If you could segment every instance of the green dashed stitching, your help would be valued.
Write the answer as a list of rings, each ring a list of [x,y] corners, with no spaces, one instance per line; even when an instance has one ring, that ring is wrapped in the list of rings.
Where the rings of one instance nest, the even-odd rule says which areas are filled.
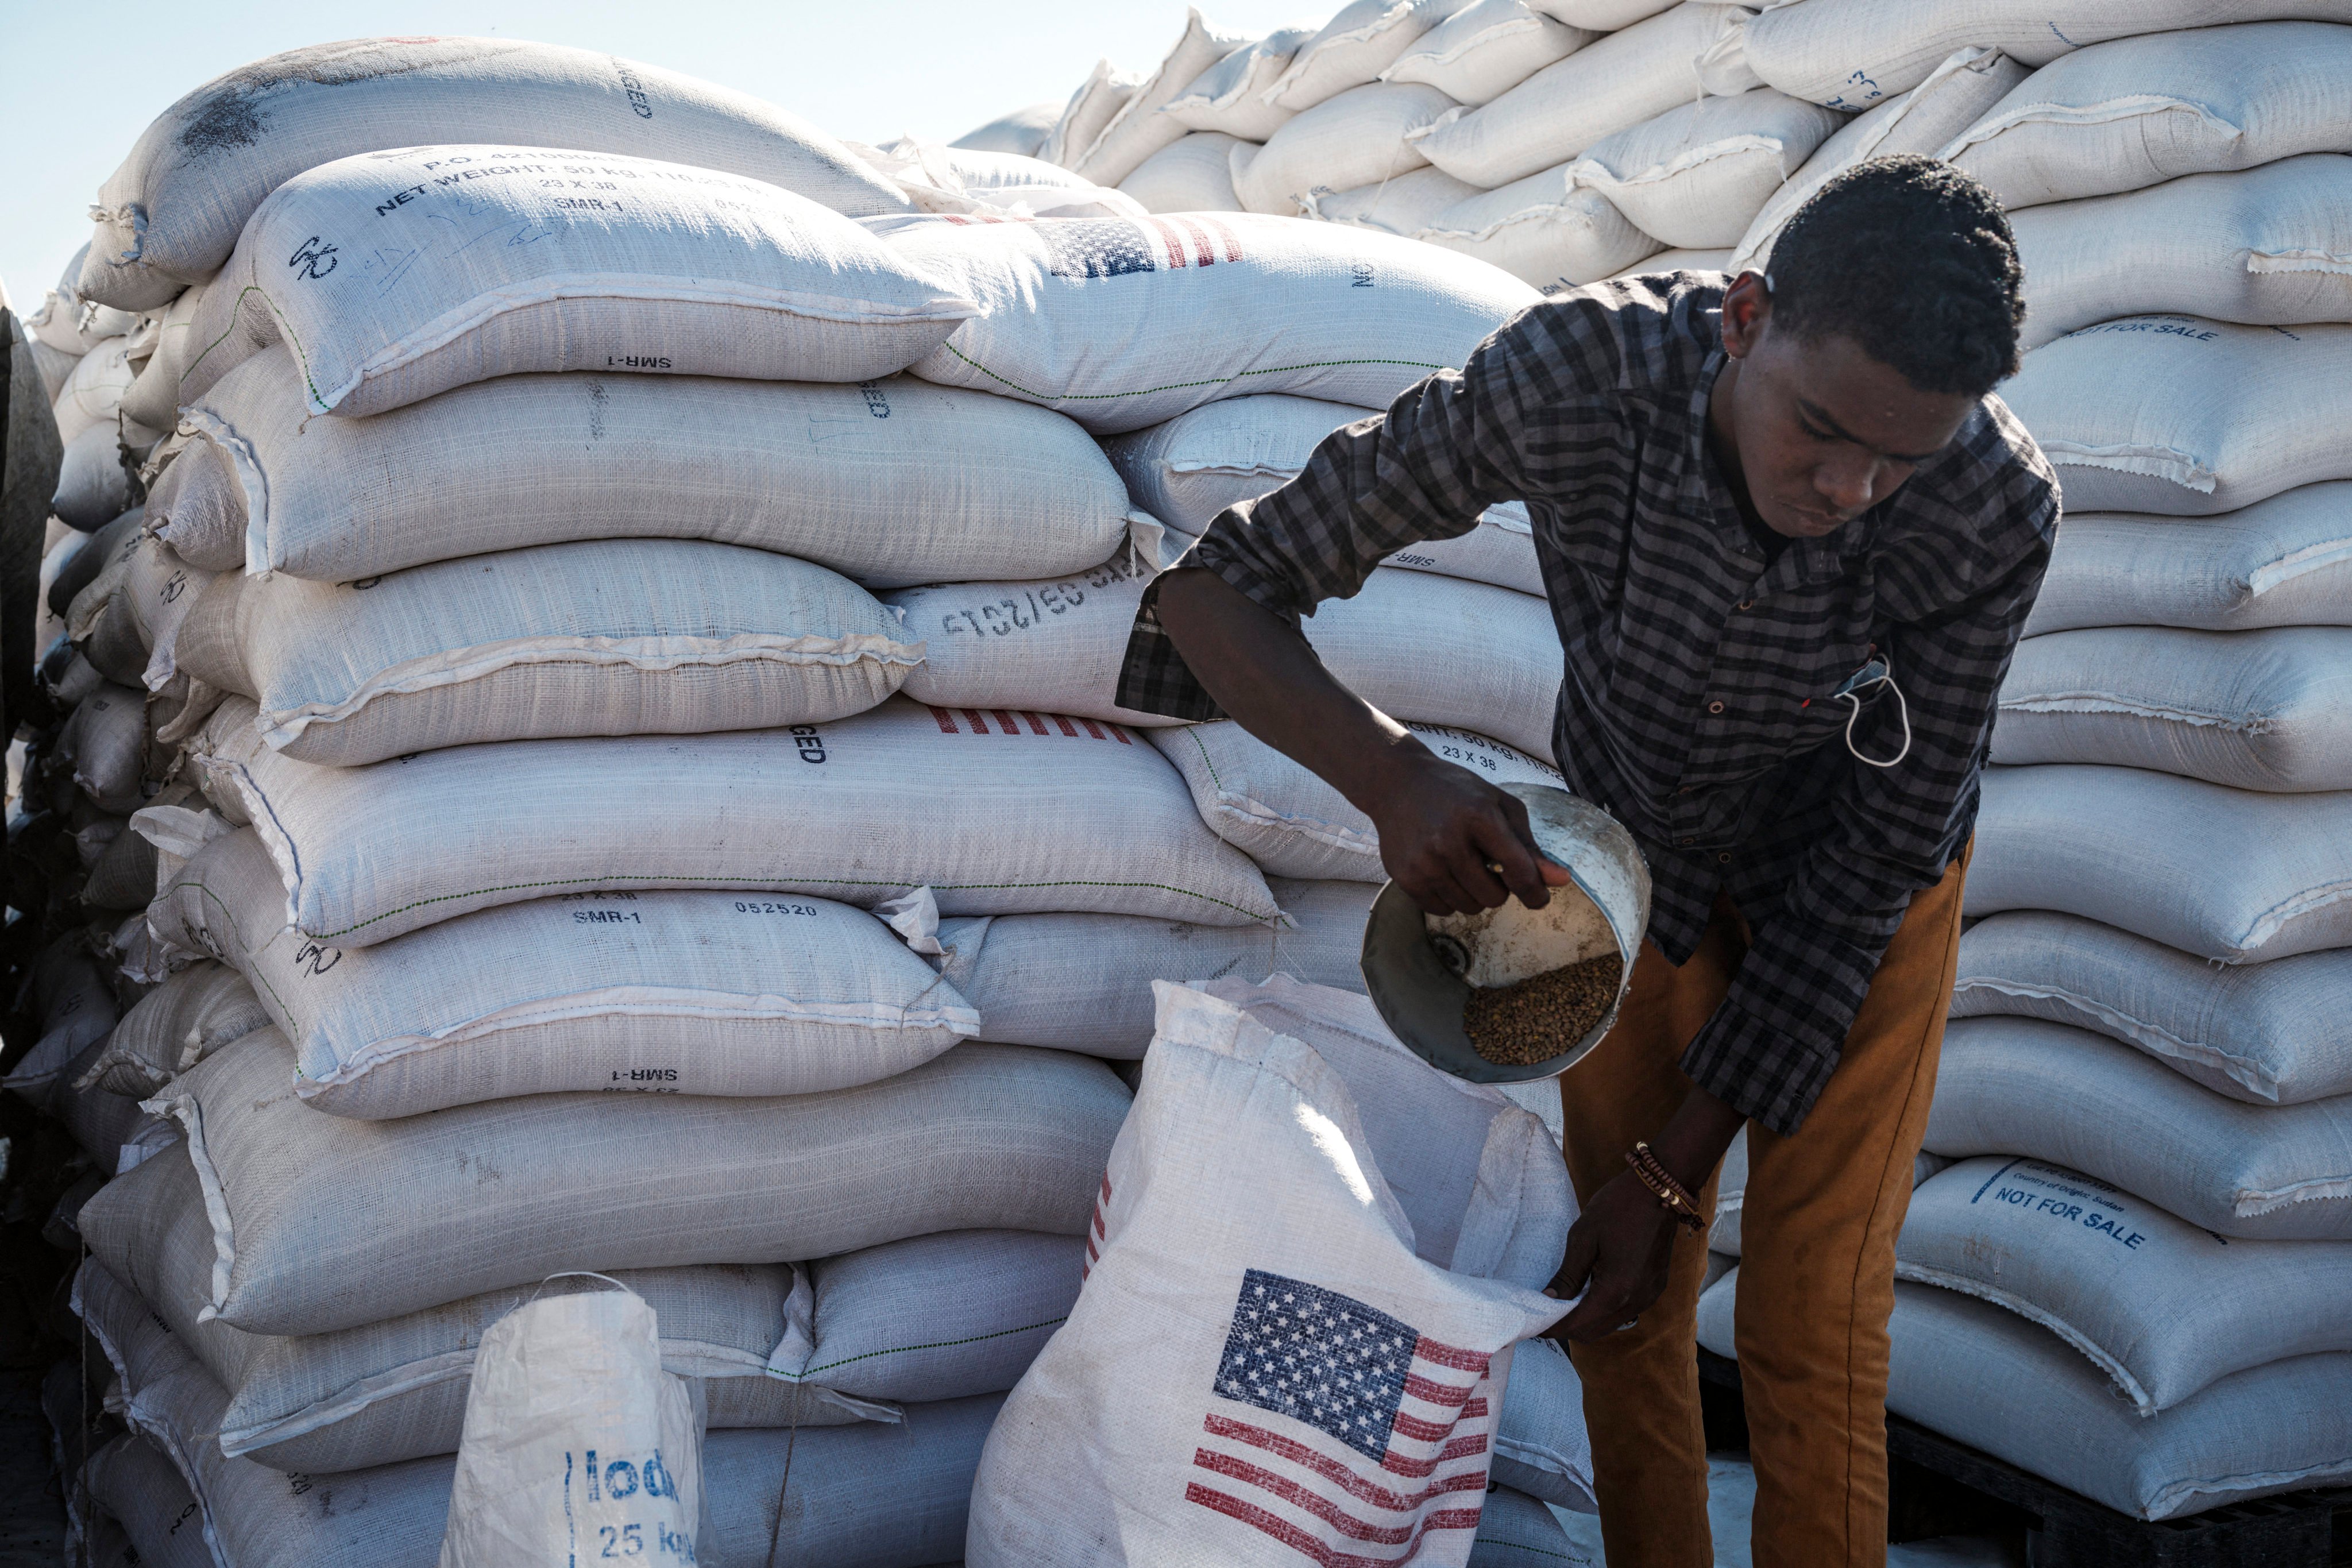
[[[1213,785],[1221,795],[1223,792],[1222,781],[1203,743],[1199,742],[1195,729],[1187,729],[1186,737],[1193,742],[1203,763],[1211,774]]]
[[[309,366],[307,354],[285,313],[258,284],[247,284],[239,292],[227,329],[184,366],[178,383],[182,385],[202,359],[226,340],[236,329],[246,295],[258,293],[277,319],[283,339],[299,361],[302,376],[313,405],[320,401]]]
[[[1108,394],[1090,395],[1054,394],[1033,390],[997,374],[948,343],[945,349],[975,370],[1025,396],[1050,402],[1112,400],[1206,386],[1226,385],[1249,376],[1264,376],[1301,371],[1363,365],[1396,365],[1428,372],[1447,368],[1434,363],[1376,358],[1313,362],[1243,372],[1234,376],[1208,378]]]
[[[950,1341],[883,1349],[866,1352],[834,1363],[804,1368],[786,1381],[801,1381],[820,1373],[878,1356],[962,1346],[1055,1326],[1066,1321],[1066,1315],[1039,1322],[982,1335]]]
[[[325,932],[301,931],[314,941],[331,941],[409,911],[435,904],[491,894],[590,885],[600,889],[617,882],[662,883],[677,887],[679,879],[655,874],[615,874],[602,876],[508,884],[417,900],[347,927]],[[926,884],[940,891],[1031,890],[1054,888],[1083,887],[1163,891],[1197,900],[1244,914],[1252,924],[1271,924],[1278,915],[1256,913],[1222,899],[1167,884],[1081,879],[1066,879],[1037,883]],[[774,881],[731,883],[696,879],[688,880],[680,890],[714,890],[773,891]],[[840,879],[787,878],[793,884],[870,888],[912,888],[913,884]]]

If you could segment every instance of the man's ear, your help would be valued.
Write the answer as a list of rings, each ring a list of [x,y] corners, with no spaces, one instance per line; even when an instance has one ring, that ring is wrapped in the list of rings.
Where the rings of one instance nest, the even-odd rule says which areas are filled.
[[[1771,305],[1769,284],[1763,274],[1751,270],[1741,273],[1726,292],[1721,304],[1721,336],[1727,352],[1735,359],[1748,358],[1760,341],[1769,319]]]

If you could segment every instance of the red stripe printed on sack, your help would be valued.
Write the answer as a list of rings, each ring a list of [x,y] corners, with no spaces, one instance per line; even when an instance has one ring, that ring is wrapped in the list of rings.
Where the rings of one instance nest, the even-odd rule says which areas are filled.
[[[1186,1499],[1254,1527],[1317,1563],[1320,1568],[1388,1568],[1412,1561],[1427,1533],[1434,1530],[1475,1529],[1480,1510],[1451,1510],[1433,1514],[1425,1521],[1406,1552],[1391,1556],[1371,1556],[1340,1552],[1315,1539],[1298,1525],[1241,1500],[1195,1482],[1187,1485]]]
[[[928,705],[941,731],[948,734],[961,733],[952,715],[949,710],[934,706]]]
[[[1158,217],[1150,217],[1143,220],[1145,224],[1158,233],[1172,268],[1181,268],[1187,266],[1188,260],[1180,237],[1175,233],[1171,225]]]
[[[1482,1376],[1487,1372],[1491,1360],[1489,1355],[1446,1345],[1423,1335],[1417,1342],[1413,1353],[1416,1358],[1454,1369],[1466,1371]]]
[[[1451,1385],[1439,1384],[1417,1374],[1409,1374],[1404,1384],[1407,1394],[1426,1404],[1441,1405],[1461,1405],[1471,1396],[1475,1385]]]
[[[1484,1491],[1487,1485],[1486,1470],[1479,1468],[1461,1471],[1437,1479],[1415,1493],[1399,1493],[1342,1472],[1341,1476],[1355,1484],[1349,1485],[1318,1469],[1318,1473],[1339,1483],[1349,1495],[1381,1510],[1411,1514],[1432,1501],[1461,1491]],[[1205,1448],[1196,1449],[1195,1466],[1231,1475],[1235,1473],[1227,1467],[1237,1466],[1253,1470],[1259,1468],[1241,1458]]]
[[[1374,1544],[1402,1544],[1412,1539],[1412,1525],[1383,1526],[1355,1517],[1327,1498],[1297,1482],[1238,1458],[1204,1450],[1196,1451],[1195,1465],[1231,1480],[1255,1487],[1321,1520],[1349,1539]]]
[[[1397,1506],[1382,1500],[1399,1496],[1313,1449],[1267,1429],[1212,1413],[1204,1418],[1205,1434],[1254,1446],[1321,1474],[1367,1501],[1378,1501],[1382,1506]],[[1381,1461],[1381,1469],[1419,1480],[1433,1475],[1441,1464],[1486,1453],[1487,1440],[1483,1433],[1454,1438],[1440,1453],[1429,1460],[1409,1460],[1391,1454]]]

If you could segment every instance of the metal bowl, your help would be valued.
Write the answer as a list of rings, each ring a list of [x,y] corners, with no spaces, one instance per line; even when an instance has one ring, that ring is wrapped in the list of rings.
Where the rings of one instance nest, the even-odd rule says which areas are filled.
[[[1529,910],[1514,897],[1497,910],[1464,916],[1431,916],[1392,881],[1384,885],[1372,904],[1362,945],[1361,968],[1370,998],[1391,1031],[1413,1052],[1444,1072],[1477,1083],[1528,1081],[1559,1075],[1595,1047],[1616,1019],[1647,924],[1651,889],[1648,868],[1632,836],[1608,814],[1561,789],[1515,783],[1500,786],[1526,804],[1536,842],[1547,858],[1570,871],[1570,885],[1554,889],[1545,910]],[[1507,984],[1614,950],[1621,957],[1624,972],[1610,1010],[1586,1035],[1547,1060],[1522,1066],[1497,1065],[1479,1056],[1464,1032],[1465,1007],[1473,988]]]

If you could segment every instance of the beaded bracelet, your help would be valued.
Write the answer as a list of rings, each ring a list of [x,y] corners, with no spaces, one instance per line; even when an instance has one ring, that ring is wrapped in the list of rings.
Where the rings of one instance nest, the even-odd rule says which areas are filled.
[[[1624,1160],[1638,1179],[1657,1199],[1677,1224],[1695,1233],[1703,1230],[1706,1224],[1693,1195],[1659,1161],[1646,1142],[1637,1142]]]

